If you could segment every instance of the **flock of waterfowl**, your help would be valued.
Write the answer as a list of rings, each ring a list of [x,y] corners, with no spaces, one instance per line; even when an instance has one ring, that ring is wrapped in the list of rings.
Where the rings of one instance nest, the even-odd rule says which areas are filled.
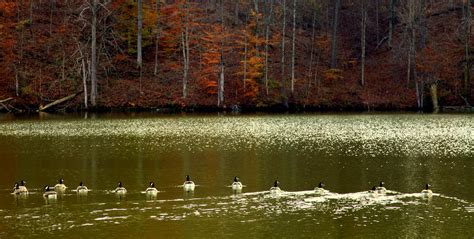
[[[45,186],[44,189],[43,197],[47,199],[56,199],[58,194],[62,194],[66,192],[67,187],[64,183],[64,179],[59,179],[57,184],[53,187],[49,186]],[[14,184],[13,195],[27,195],[28,191],[26,187],[26,182],[23,180]],[[385,194],[387,190],[384,186],[384,182],[380,182],[379,186],[375,186],[367,192],[373,196],[381,195]],[[191,180],[188,174],[182,186],[184,191],[189,192],[195,191],[196,184]],[[154,182],[150,182],[148,188],[146,188],[145,192],[146,196],[157,197],[158,191],[155,186]],[[234,177],[233,183],[231,185],[232,190],[237,193],[242,191],[243,186],[238,177]],[[127,192],[127,190],[119,180],[117,188],[109,192],[111,192],[119,196],[124,196]],[[90,191],[81,181],[78,186],[75,191],[76,191],[78,195],[87,195],[88,191]],[[277,194],[283,191],[279,188],[279,181],[275,179],[273,186],[268,190],[272,194]],[[314,190],[316,194],[323,195],[330,191],[324,189],[324,185],[321,181]],[[420,193],[426,197],[431,197],[433,193],[430,188],[432,185],[426,184],[424,189]]]

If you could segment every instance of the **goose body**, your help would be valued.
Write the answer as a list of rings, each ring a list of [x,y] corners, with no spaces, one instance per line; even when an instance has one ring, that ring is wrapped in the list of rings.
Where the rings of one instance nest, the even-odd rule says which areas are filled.
[[[22,181],[21,179],[19,187],[21,193],[28,193],[28,191],[26,187],[26,183],[23,179]]]
[[[57,199],[57,192],[51,189],[51,187],[47,186],[44,187],[45,191],[43,195],[43,196],[45,199],[49,199],[53,200]]]
[[[28,191],[24,185],[22,187],[20,184],[16,183],[15,184],[15,185],[13,189],[13,194],[18,195],[24,195],[28,194]],[[24,183],[24,181],[22,181],[21,184],[25,184]]]
[[[324,190],[324,186],[325,186],[321,181],[316,188],[314,190],[316,194],[323,195],[327,193],[329,191],[325,189]]]
[[[54,190],[58,193],[63,193],[65,192],[67,188],[64,183],[64,180],[63,179],[59,179],[57,184],[54,186]]]
[[[145,192],[147,196],[156,197],[158,193],[158,191],[155,187],[155,186],[154,182],[150,182],[150,183],[149,187],[145,190]]]
[[[432,197],[432,193],[433,195],[431,188],[430,190],[431,185],[427,184],[425,185],[425,189],[421,191],[421,194],[425,197]]]
[[[279,183],[279,181],[277,180],[275,181],[274,182],[273,188],[272,186],[269,191],[270,191],[271,194],[277,194],[281,193],[282,190],[278,187]]]
[[[368,192],[369,196],[372,197],[378,197],[378,191],[376,186],[375,186],[370,190]]]
[[[189,192],[194,191],[195,187],[195,185],[193,181],[191,181],[189,175],[186,176],[186,180],[183,184],[183,189],[187,192]]]
[[[241,182],[240,182],[238,177],[234,177],[234,182],[232,184],[232,190],[237,192],[242,191],[243,186]]]
[[[83,195],[87,194],[89,190],[88,189],[87,187],[83,185],[83,182],[80,182],[80,183],[76,190],[77,194]]]
[[[123,195],[127,193],[127,191],[125,187],[123,187],[122,182],[119,182],[117,187],[114,191],[113,189],[113,192],[118,195]]]
[[[386,189],[384,186],[384,182],[382,180],[379,184],[378,188],[377,186],[376,189],[378,194],[382,194],[386,193],[387,190]]]

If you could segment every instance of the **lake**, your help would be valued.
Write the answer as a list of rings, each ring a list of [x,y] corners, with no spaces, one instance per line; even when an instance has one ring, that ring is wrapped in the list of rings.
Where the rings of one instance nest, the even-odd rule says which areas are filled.
[[[356,238],[378,237],[399,238],[434,237],[451,238],[455,237],[474,238],[474,115],[376,114],[294,114],[268,115],[264,114],[242,115],[223,114],[207,115],[109,114],[58,115],[42,113],[34,116],[0,115],[0,238],[23,237],[77,237],[154,238],[158,237],[181,238],[269,238],[305,238],[323,237]],[[55,200],[43,199],[44,185],[54,186],[59,178],[63,178],[69,189]],[[26,197],[18,197],[11,194],[14,184],[24,178],[30,194]],[[194,193],[184,193],[182,185],[187,174],[197,185]],[[150,181],[154,181],[159,192],[156,198],[150,198],[143,193]],[[244,185],[242,192],[234,194],[229,186],[237,175]],[[78,196],[74,190],[81,180],[91,190],[87,196]],[[125,196],[118,196],[111,192],[120,180],[128,191]],[[367,192],[384,180],[388,193],[374,194]],[[271,195],[268,190],[276,179],[280,182],[281,193]],[[420,193],[427,182],[432,185],[433,197],[426,197]],[[322,195],[315,193],[314,189],[322,180],[328,192]]]

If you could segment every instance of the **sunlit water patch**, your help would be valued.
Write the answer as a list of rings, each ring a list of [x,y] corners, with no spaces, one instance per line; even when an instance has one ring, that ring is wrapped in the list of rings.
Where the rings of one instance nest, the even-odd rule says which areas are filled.
[[[171,117],[134,119],[67,120],[6,122],[0,123],[0,135],[20,137],[42,137],[46,138],[79,137],[86,138],[91,137],[120,137],[128,140],[117,145],[119,147],[128,142],[139,142],[143,147],[174,148],[192,152],[201,151],[211,148],[218,148],[233,151],[240,150],[244,147],[250,150],[264,149],[297,150],[308,152],[315,151],[331,154],[342,153],[355,156],[406,155],[435,155],[439,156],[474,155],[474,121],[471,116],[441,115],[430,116],[422,115],[341,115],[336,117],[329,115],[298,116],[204,117]]]

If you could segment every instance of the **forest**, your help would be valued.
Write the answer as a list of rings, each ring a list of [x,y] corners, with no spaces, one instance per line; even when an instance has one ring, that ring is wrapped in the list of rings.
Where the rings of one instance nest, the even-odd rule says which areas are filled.
[[[337,111],[344,110],[413,110],[438,111],[441,107],[468,106],[474,102],[472,80],[472,0],[168,0],[1,0],[0,5],[0,111],[152,109],[170,108],[184,110],[216,110],[237,109]]]

